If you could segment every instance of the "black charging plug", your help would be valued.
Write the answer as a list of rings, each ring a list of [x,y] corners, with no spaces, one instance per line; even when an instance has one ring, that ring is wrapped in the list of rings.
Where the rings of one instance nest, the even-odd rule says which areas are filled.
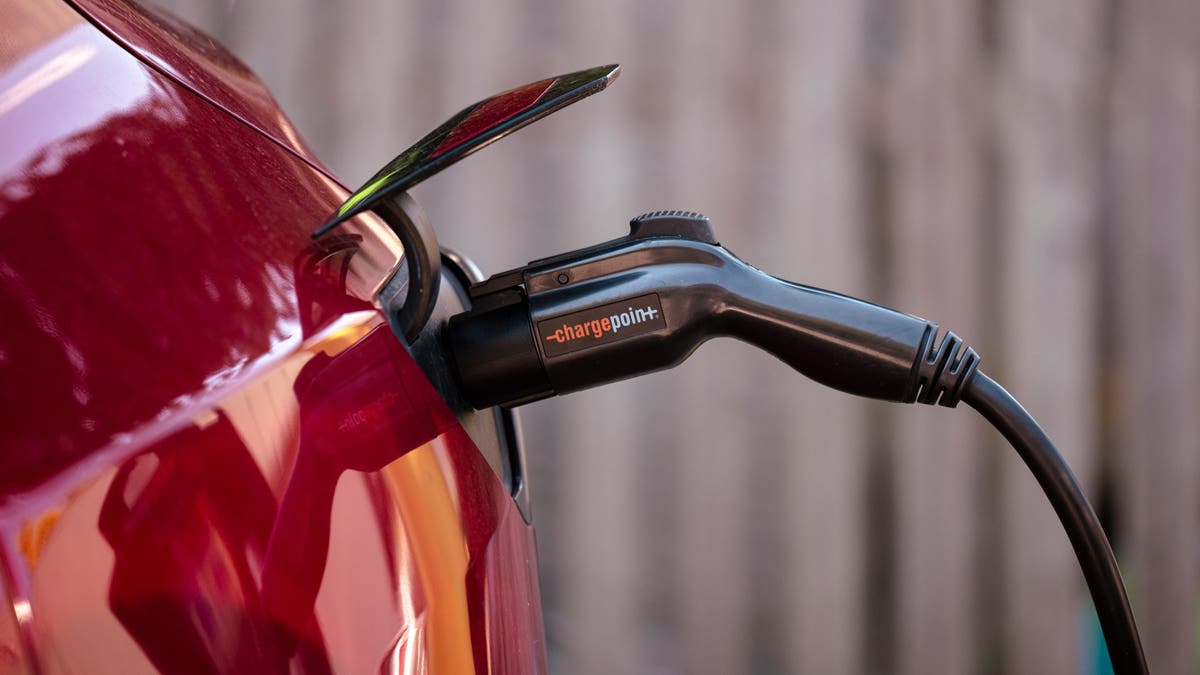
[[[473,309],[451,319],[446,333],[464,391],[474,406],[516,405],[563,394],[678,365],[707,339],[724,336],[744,340],[771,353],[801,373],[834,389],[877,399],[955,405],[980,359],[950,332],[938,342],[936,324],[851,297],[781,280],[750,266],[718,244],[707,218],[695,213],[664,210],[633,219],[629,236],[544,260],[495,276],[472,289]]]

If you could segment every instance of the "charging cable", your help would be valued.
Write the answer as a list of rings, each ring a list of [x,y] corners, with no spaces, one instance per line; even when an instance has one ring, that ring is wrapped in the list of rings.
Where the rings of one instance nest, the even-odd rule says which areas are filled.
[[[660,211],[633,218],[629,235],[599,245],[544,259],[493,277],[471,288],[472,309],[449,319],[445,335],[462,390],[474,407],[514,406],[676,366],[709,338],[734,337],[764,349],[811,379],[844,392],[884,400],[955,407],[960,400],[980,412],[1015,448],[1047,495],[1071,541],[1096,608],[1116,674],[1136,675],[1148,672],[1131,607],[1109,542],[1072,472],[1043,431],[1014,398],[979,369],[979,356],[952,332],[940,333],[934,323],[851,297],[778,279],[743,262],[718,243],[707,218],[694,212]]]

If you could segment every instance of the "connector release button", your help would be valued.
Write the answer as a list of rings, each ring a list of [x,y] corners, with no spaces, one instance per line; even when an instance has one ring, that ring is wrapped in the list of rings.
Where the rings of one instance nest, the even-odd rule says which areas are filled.
[[[693,212],[672,210],[651,212],[638,216],[630,221],[630,238],[679,237],[714,245],[718,244],[707,216]]]

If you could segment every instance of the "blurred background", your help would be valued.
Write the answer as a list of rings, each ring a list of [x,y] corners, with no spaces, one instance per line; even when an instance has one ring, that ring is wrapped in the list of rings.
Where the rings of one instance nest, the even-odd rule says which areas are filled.
[[[975,345],[989,370],[1034,412],[1075,467],[1117,547],[1154,672],[1197,672],[1200,636],[1200,4],[1192,0],[612,0],[601,2],[418,0],[169,0],[162,4],[218,37],[262,76],[319,155],[353,188],[450,114],[491,93],[556,74],[619,61],[624,73],[614,87],[489,148],[413,191],[447,245],[471,256],[489,273],[620,235],[639,212],[676,207],[708,214],[722,243],[754,265],[785,278],[851,293],[938,321]],[[874,404],[820,388],[743,344],[716,340],[675,370],[527,407],[524,414],[551,665],[556,673],[1104,673],[1103,648],[1071,549],[1048,504],[1015,455],[971,412]]]

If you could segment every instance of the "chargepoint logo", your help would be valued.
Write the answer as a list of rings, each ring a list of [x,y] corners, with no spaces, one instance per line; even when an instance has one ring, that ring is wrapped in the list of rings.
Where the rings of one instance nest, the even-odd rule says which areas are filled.
[[[657,294],[651,294],[605,305],[539,322],[538,331],[546,356],[554,356],[646,333],[667,327]]]
[[[660,311],[649,305],[645,307],[628,307],[626,311],[597,319],[592,319],[579,323],[573,323],[565,322],[552,333],[546,336],[546,340],[556,342],[560,344],[569,342],[574,340],[592,338],[598,341],[609,334],[615,335],[620,332],[621,328],[635,326],[658,318]]]

